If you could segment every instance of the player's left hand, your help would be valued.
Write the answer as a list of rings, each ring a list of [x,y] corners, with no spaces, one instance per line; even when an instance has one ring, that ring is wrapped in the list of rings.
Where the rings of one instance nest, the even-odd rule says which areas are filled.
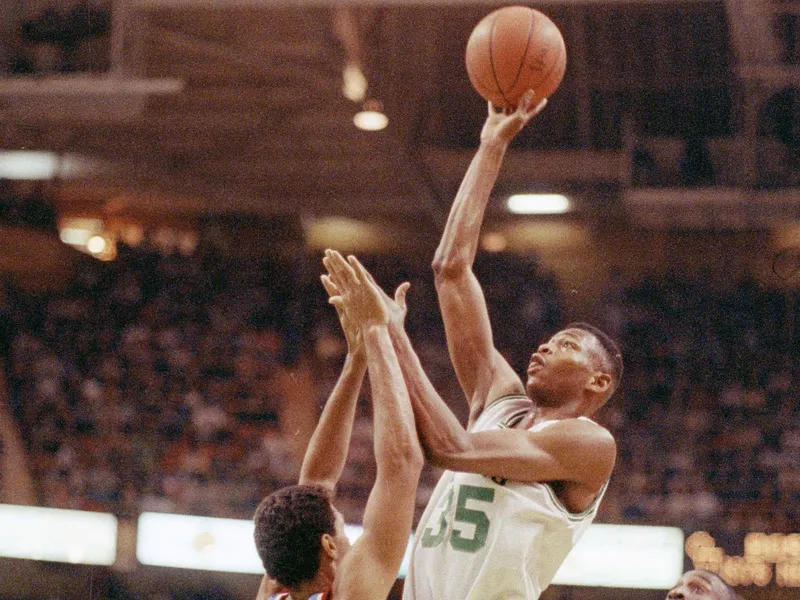
[[[498,112],[490,101],[488,105],[488,115],[481,132],[481,142],[499,141],[507,145],[525,126],[529,122],[544,109],[547,103],[546,97],[534,106],[533,102],[535,94],[533,90],[528,90],[522,97],[516,109],[505,112]]]

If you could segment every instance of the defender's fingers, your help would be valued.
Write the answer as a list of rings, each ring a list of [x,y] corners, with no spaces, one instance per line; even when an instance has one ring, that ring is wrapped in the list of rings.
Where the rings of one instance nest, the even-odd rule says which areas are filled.
[[[336,251],[332,251],[330,257],[330,263],[334,273],[342,283],[348,283],[355,282],[356,278],[355,272],[341,254]],[[333,283],[340,283],[335,278]]]
[[[344,301],[342,297],[337,295],[338,296],[333,296],[329,298],[328,302],[336,308],[337,312],[342,313],[345,309],[344,305],[345,305]]]
[[[373,283],[369,280],[371,279],[368,272],[362,264],[358,260],[354,255],[349,255],[347,260],[350,266],[351,266],[359,281],[366,284]]]
[[[338,294],[338,290],[328,275],[322,275],[320,278],[325,289],[329,296],[332,297]]]
[[[335,285],[340,282],[340,278],[338,276],[335,268],[332,261],[328,256],[323,259],[323,264],[328,272],[327,278]]]

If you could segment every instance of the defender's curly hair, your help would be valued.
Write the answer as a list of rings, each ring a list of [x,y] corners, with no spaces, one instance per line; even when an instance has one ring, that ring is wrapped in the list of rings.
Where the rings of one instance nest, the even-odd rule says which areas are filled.
[[[266,572],[283,586],[292,588],[316,576],[320,566],[321,535],[326,534],[335,535],[335,516],[328,491],[324,487],[313,485],[296,485],[280,489],[263,499],[254,515],[255,530],[254,535],[256,547]]]

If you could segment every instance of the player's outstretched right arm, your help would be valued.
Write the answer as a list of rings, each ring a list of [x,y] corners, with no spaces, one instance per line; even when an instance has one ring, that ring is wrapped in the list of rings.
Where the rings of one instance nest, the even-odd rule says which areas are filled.
[[[524,393],[524,388],[516,373],[495,348],[486,304],[482,289],[473,271],[484,215],[506,151],[511,140],[545,105],[546,101],[532,107],[533,93],[529,91],[523,98],[518,109],[510,114],[497,113],[490,103],[488,116],[481,133],[480,146],[460,186],[433,261],[436,286],[451,358],[458,378],[470,405],[470,422],[480,414],[488,398],[514,393]]]
[[[386,598],[394,583],[407,546],[414,513],[417,486],[423,463],[423,458],[409,396],[388,330],[389,314],[385,303],[366,271],[353,256],[347,262],[337,253],[328,251],[324,262],[333,282],[340,293],[347,313],[360,324],[365,346],[372,394],[374,427],[374,440],[377,474],[363,517],[363,533],[343,560],[338,572],[333,593],[334,598],[376,600]]]

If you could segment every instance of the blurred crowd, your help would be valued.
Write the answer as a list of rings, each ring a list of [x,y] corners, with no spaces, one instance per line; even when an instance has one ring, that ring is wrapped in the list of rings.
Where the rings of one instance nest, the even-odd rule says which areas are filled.
[[[56,2],[45,2],[38,0],[29,0],[22,4],[23,13],[7,51],[0,53],[5,62],[3,70],[10,75],[28,75],[63,74],[81,72],[102,72],[108,69],[110,60],[111,4],[108,0],[60,0]]]
[[[20,227],[49,232],[57,232],[57,211],[46,190],[44,185],[40,182],[13,181],[0,178],[0,226]]]
[[[346,350],[334,312],[318,279],[322,268],[316,255],[234,262],[202,244],[193,255],[164,255],[146,247],[121,247],[116,262],[87,261],[66,291],[42,296],[8,288],[1,312],[11,405],[27,444],[43,505],[102,511],[129,516],[151,510],[249,519],[262,495],[296,480],[304,444],[336,379]],[[793,386],[800,376],[797,297],[744,280],[724,283],[667,275],[609,289],[602,298],[604,327],[622,343],[626,366],[622,389],[597,418],[615,432],[619,448],[618,463],[598,519],[603,522],[678,525],[688,531],[707,528],[730,553],[740,552],[744,531],[797,532],[800,491],[800,413]],[[483,253],[476,265],[492,315],[497,345],[521,374],[537,342],[563,325],[563,307],[555,279],[531,258]],[[411,280],[407,328],[435,385],[462,421],[466,419],[466,406],[449,361],[429,265],[386,256],[366,256],[363,260],[386,290]],[[365,384],[338,504],[350,522],[358,522],[374,472],[368,388]],[[439,472],[426,466],[417,498],[421,510],[433,489]]]
[[[601,515],[610,522],[678,525],[689,531],[710,530],[730,554],[741,553],[744,533],[751,531],[794,533],[800,525],[798,506],[800,495],[800,410],[795,388],[800,374],[800,327],[800,303],[795,293],[766,289],[752,281],[709,277],[687,278],[672,274],[616,289],[604,299],[609,330],[621,340],[626,364],[622,395],[607,407],[604,420],[616,434],[619,448],[618,464]]]

